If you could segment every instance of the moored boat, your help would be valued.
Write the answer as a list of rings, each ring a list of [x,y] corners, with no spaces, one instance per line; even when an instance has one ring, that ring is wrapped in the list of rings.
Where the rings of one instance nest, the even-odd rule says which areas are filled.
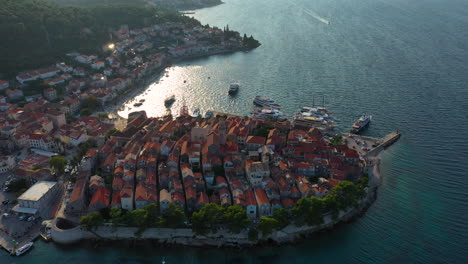
[[[189,116],[189,110],[188,108],[185,104],[180,108],[179,115],[184,117]]]
[[[207,111],[205,114],[205,118],[209,118],[208,119],[213,117],[213,112],[211,111]]]
[[[172,95],[168,97],[164,100],[164,103],[167,108],[168,107],[169,107],[176,101],[175,96],[176,95]]]
[[[254,99],[253,103],[259,106],[264,107],[269,107],[277,109],[280,109],[281,107],[280,105],[276,103],[273,99],[267,97],[261,96],[256,96]]]
[[[142,103],[138,102],[139,103],[136,103],[132,106],[138,107],[142,105]]]
[[[282,112],[277,109],[269,107],[256,107],[251,114],[252,117],[258,119],[274,119],[279,121],[283,121],[288,119],[287,118]]]
[[[352,133],[357,134],[359,133],[368,126],[372,118],[372,116],[365,114],[363,114],[353,125],[350,131]]]
[[[326,108],[322,107],[302,107],[300,111],[296,113],[293,119],[293,127],[300,129],[304,129],[317,128],[323,130],[332,130],[336,127],[335,123],[335,119],[331,116],[331,112],[329,112]]]
[[[195,108],[193,112],[192,117],[196,118],[201,117],[200,109],[199,108]]]
[[[21,247],[15,251],[15,255],[18,256],[22,255],[23,254],[29,250],[33,245],[34,243],[32,242],[30,242],[26,244]]]
[[[237,93],[240,87],[239,83],[231,83],[229,88],[228,93],[229,95],[233,95]]]

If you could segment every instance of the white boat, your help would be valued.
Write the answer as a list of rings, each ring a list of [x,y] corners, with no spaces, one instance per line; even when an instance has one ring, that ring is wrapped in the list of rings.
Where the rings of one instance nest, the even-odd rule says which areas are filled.
[[[372,116],[364,114],[364,115],[361,116],[353,125],[350,132],[356,134],[357,134],[367,127],[372,119]]]
[[[228,93],[230,95],[236,94],[238,91],[240,87],[239,83],[231,83],[229,88]]]
[[[264,107],[269,107],[277,109],[280,109],[281,107],[280,105],[276,103],[273,99],[267,97],[261,96],[256,96],[254,99],[253,103],[259,106]]]
[[[194,109],[192,116],[192,117],[197,118],[201,116],[200,110],[201,109],[198,108]]]
[[[34,244],[33,242],[29,242],[18,249],[16,250],[15,255],[18,256],[22,255],[23,254],[29,250],[33,245]]]
[[[253,118],[260,119],[270,119],[268,118],[275,119],[281,121],[283,121],[287,119],[287,118],[282,112],[277,109],[269,107],[262,107],[264,108],[256,107],[251,114]]]

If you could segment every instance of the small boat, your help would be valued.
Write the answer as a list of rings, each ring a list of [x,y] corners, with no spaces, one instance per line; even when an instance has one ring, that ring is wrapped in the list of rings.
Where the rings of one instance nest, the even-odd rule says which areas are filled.
[[[199,108],[195,108],[193,112],[192,117],[196,118],[201,117],[201,113]]]
[[[228,93],[229,95],[233,95],[237,93],[238,91],[240,86],[239,83],[231,83],[229,88]]]
[[[33,245],[34,244],[33,242],[29,242],[18,249],[16,250],[15,255],[18,256],[22,255],[23,254],[29,250]]]
[[[185,83],[188,81],[184,80],[184,84]]]
[[[145,99],[140,99],[139,102],[145,102]],[[146,94],[146,93],[145,92],[145,94]]]
[[[40,234],[41,237],[46,241],[50,241],[51,237],[51,231],[49,230],[47,230],[41,233]]]
[[[253,103],[256,105],[263,107],[270,107],[276,109],[280,109],[281,107],[280,105],[276,103],[273,99],[262,96],[256,96],[254,99]]]
[[[211,79],[211,77],[208,77],[208,79]]]
[[[185,117],[189,116],[189,111],[188,107],[184,104],[181,108],[179,114],[180,116]]]
[[[163,257],[161,264],[166,264],[166,259],[167,258]]]
[[[372,116],[365,114],[363,114],[353,125],[350,131],[352,133],[357,134],[359,133],[368,126],[372,118]]]
[[[168,97],[164,100],[164,103],[167,108],[168,107],[169,107],[176,101],[175,96],[176,95],[172,95]]]
[[[208,119],[213,117],[213,112],[211,111],[207,111],[205,114],[205,118],[209,118]]]
[[[138,102],[139,103],[136,103],[132,106],[138,107],[142,105],[142,103]]]

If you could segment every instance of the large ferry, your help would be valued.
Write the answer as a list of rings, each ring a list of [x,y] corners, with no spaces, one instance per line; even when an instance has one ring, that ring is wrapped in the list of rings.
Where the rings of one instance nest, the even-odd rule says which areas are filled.
[[[361,116],[353,125],[350,132],[356,134],[360,133],[362,130],[368,126],[372,118],[372,116],[364,114],[364,115]]]
[[[233,95],[237,93],[240,87],[239,83],[231,83],[229,88],[228,93],[229,95]]]
[[[254,99],[253,103],[259,106],[264,107],[268,107],[276,109],[280,109],[281,107],[280,105],[276,103],[273,99],[267,97],[261,96],[256,96]]]
[[[322,107],[302,107],[300,111],[296,113],[293,119],[293,124],[295,128],[302,129],[318,128],[318,129],[326,131],[328,130],[332,130],[336,127],[335,123],[335,119],[331,116],[331,112],[329,112],[326,108]]]
[[[18,249],[16,250],[15,255],[18,256],[22,255],[23,254],[29,250],[33,245],[34,244],[33,242],[29,242]]]

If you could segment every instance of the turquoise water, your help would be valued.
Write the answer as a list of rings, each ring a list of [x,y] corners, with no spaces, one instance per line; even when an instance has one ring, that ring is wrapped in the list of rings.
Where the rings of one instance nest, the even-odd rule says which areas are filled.
[[[169,263],[312,263],[316,262],[339,263],[468,263],[468,61],[468,1],[456,0],[317,0],[269,1],[225,0],[226,4],[197,11],[195,17],[205,24],[229,27],[253,35],[264,44],[251,52],[217,56],[174,65],[160,83],[152,85],[134,99],[147,98],[142,108],[155,117],[163,113],[162,101],[168,94],[175,94],[178,100],[172,109],[177,110],[182,103],[182,96],[190,108],[198,107],[204,111],[211,108],[245,114],[251,111],[253,97],[258,94],[269,96],[280,102],[286,113],[291,114],[301,106],[311,104],[313,96],[326,96],[326,105],[340,121],[341,128],[346,130],[363,111],[372,114],[375,119],[365,134],[373,136],[382,136],[398,128],[404,133],[401,140],[384,153],[382,164],[383,183],[376,201],[364,216],[349,224],[340,226],[332,232],[322,233],[294,245],[241,250],[223,249],[164,248],[148,245],[144,247],[131,247],[125,243],[117,243],[111,247],[97,247],[82,245],[64,247],[38,242],[33,250],[22,258],[11,258],[4,252],[0,252],[0,263],[159,263],[164,255]],[[227,97],[228,84],[234,80],[241,82],[241,88],[237,97]]]

